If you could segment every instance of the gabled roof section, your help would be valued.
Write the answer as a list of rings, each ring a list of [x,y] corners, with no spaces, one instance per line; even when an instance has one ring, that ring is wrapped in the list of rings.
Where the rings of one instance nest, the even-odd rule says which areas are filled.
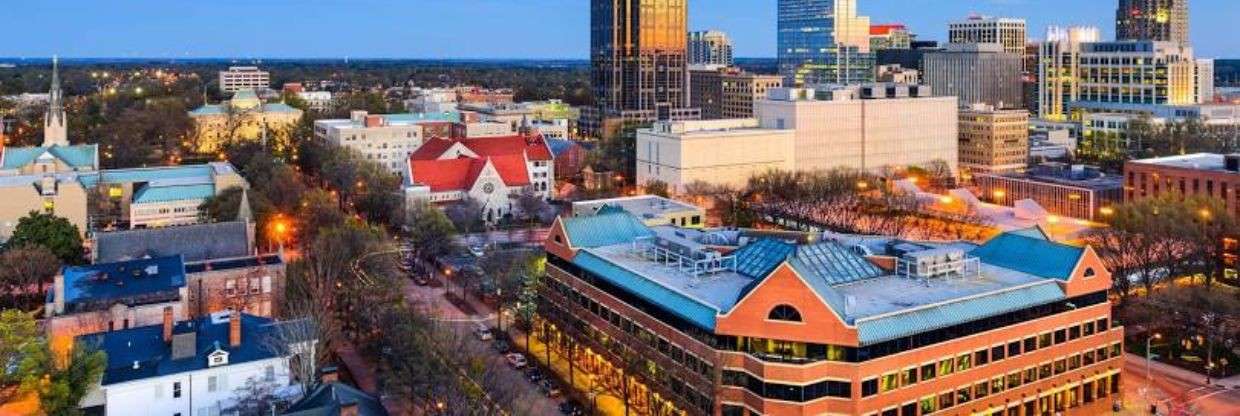
[[[1009,231],[1009,233],[1015,234],[1027,237],[1049,241],[1052,241],[1048,233],[1044,230],[1040,224],[1027,228]]]
[[[746,245],[732,253],[737,258],[737,272],[746,276],[756,279],[763,279],[772,272],[792,254],[797,250],[795,245],[773,239],[762,239]]]
[[[207,355],[219,349],[228,353],[228,365],[232,365],[271,358],[277,356],[268,345],[278,326],[271,319],[240,313],[242,342],[238,347],[230,347],[229,342],[229,320],[235,317],[220,318],[214,315],[177,323],[174,330],[176,334],[195,332],[195,353],[192,357],[176,360],[171,359],[171,345],[162,339],[162,325],[154,325],[80,336],[78,342],[96,346],[107,354],[107,364],[102,381],[103,386],[136,380],[207,369]]]
[[[320,384],[313,390],[283,412],[282,416],[336,416],[341,415],[343,406],[347,404],[357,404],[357,416],[385,416],[389,414],[378,399],[356,388],[340,382],[333,382]]]
[[[1045,278],[1068,280],[1084,252],[1083,248],[1029,236],[1024,233],[1008,232],[995,237],[968,254],[979,258],[985,263]]]
[[[1030,307],[1052,303],[1066,298],[1065,294],[1058,284],[1050,279],[1039,282],[975,296],[884,315],[858,319],[856,325],[861,345],[870,345],[932,330],[939,329]]]
[[[34,162],[40,157],[49,154],[75,170],[84,169],[97,169],[97,145],[91,144],[84,145],[40,147],[8,147],[4,148],[3,164],[0,169],[19,169]]]
[[[849,283],[882,275],[883,271],[859,255],[848,251],[845,247],[835,242],[823,242],[815,244],[796,246],[796,255],[790,263],[796,271],[806,279],[820,279],[828,285]]]
[[[627,212],[619,212],[599,215],[561,218],[563,225],[571,246],[575,248],[591,248],[632,242],[638,238],[647,238],[656,235],[652,231],[633,215]]]
[[[132,202],[141,204],[146,203],[157,203],[206,199],[215,195],[215,189],[214,184],[206,184],[175,185],[171,186],[145,186],[138,190],[135,194]]]
[[[99,263],[105,263],[152,257],[170,256],[180,254],[186,262],[247,256],[249,254],[247,224],[239,221],[130,230],[100,233],[95,233],[94,252]]]

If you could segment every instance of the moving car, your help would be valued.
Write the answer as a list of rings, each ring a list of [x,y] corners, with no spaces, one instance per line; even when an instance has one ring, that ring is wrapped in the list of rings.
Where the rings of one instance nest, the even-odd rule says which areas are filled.
[[[523,355],[519,353],[510,353],[504,356],[509,365],[513,367],[518,369],[523,368],[527,365],[527,361]]]

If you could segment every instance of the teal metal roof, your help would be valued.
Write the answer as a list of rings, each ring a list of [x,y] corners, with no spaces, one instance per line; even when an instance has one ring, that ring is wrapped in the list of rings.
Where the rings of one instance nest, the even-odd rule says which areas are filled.
[[[606,214],[587,216],[562,218],[562,222],[571,245],[576,248],[590,248],[631,242],[638,238],[645,237],[654,237],[654,233],[633,215],[627,212],[619,212]]]
[[[195,109],[190,111],[190,116],[216,115],[220,115],[225,113],[222,105],[218,104],[208,104]]]
[[[263,104],[263,112],[274,113],[289,113],[300,112],[301,110],[296,109],[296,108],[283,103],[272,103],[268,104]]]
[[[572,262],[577,266],[636,296],[640,297],[704,329],[713,331],[718,310],[693,299],[622,267],[616,265],[586,250],[582,250],[577,253]]]
[[[1047,280],[1042,282],[977,296],[898,313],[857,320],[856,325],[861,345],[869,345],[968,322],[1025,308],[1046,304],[1065,299],[1066,295],[1055,281]]]
[[[1005,233],[991,239],[969,253],[979,258],[985,263],[1041,277],[1067,280],[1085,249],[1016,233]]]
[[[205,183],[211,181],[214,168],[209,163],[199,165],[190,165],[166,167],[109,170],[87,175],[81,175],[80,180],[84,186],[91,187],[96,185],[100,182],[107,183],[120,183],[151,182],[171,180],[188,180],[197,179]]]
[[[2,169],[19,169],[32,163],[39,157],[46,153],[50,153],[54,157],[74,168],[96,168],[97,145],[90,144],[88,145],[56,146],[50,147],[9,147],[4,149],[4,159]]]
[[[383,115],[382,117],[390,123],[405,123],[428,122],[460,122],[460,113],[456,112],[439,112],[437,113],[404,113]]]
[[[762,239],[746,245],[733,253],[737,261],[737,273],[756,279],[763,279],[788,258],[796,249],[795,245],[773,239]]]
[[[235,92],[232,99],[258,99],[256,92],[252,89],[242,89]]]
[[[213,184],[194,184],[190,185],[162,186],[146,186],[136,192],[133,198],[133,203],[154,203],[191,200],[205,199],[215,195],[215,188]]]

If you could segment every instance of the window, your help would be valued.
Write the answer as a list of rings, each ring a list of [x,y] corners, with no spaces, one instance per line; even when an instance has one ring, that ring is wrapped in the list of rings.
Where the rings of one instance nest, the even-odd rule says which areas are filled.
[[[1095,323],[1093,322],[1086,322],[1083,326],[1083,332],[1085,336],[1089,336],[1094,334],[1095,330]]]
[[[949,358],[939,362],[938,369],[938,375],[948,375],[953,373],[955,364],[953,358]]]
[[[956,397],[956,404],[963,404],[968,402],[972,400],[971,389],[968,387],[957,390]]]
[[[894,390],[900,387],[899,378],[899,373],[890,373],[882,376],[880,380],[880,392],[886,392]]]
[[[1080,338],[1081,334],[1081,326],[1073,326],[1068,329],[1068,336],[1069,340],[1074,340]]]
[[[934,379],[936,376],[936,368],[934,364],[926,364],[921,367],[920,372],[920,379],[924,381],[928,381]]]
[[[973,361],[975,365],[979,366],[984,365],[988,363],[990,359],[989,351],[984,349],[975,352]]]
[[[1066,329],[1059,329],[1054,332],[1054,343],[1057,345],[1066,342],[1067,338]]]
[[[275,370],[274,366],[269,365],[264,368],[264,379],[269,382],[275,380]]]
[[[208,376],[208,392],[215,392],[219,388],[217,376]]]
[[[1043,379],[1052,376],[1053,372],[1052,363],[1046,363],[1038,366],[1038,378]]]
[[[1009,373],[1006,377],[1006,386],[1009,388],[1014,388],[1022,385],[1022,379],[1020,370],[1015,372]]]
[[[781,304],[773,308],[768,315],[768,319],[773,320],[797,322],[801,322],[802,320],[801,314],[793,307],[789,305],[785,305]]]
[[[956,362],[956,371],[964,371],[972,368],[972,354],[964,354],[957,357]]]
[[[1091,278],[1097,275],[1095,271],[1091,266],[1084,271],[1083,277],[1086,278]]]
[[[181,396],[181,383],[179,382],[174,382],[173,385],[173,398],[180,398]]]
[[[1021,354],[1021,348],[1020,341],[1012,341],[1007,346],[1007,356],[1012,357],[1017,356]]]
[[[1108,319],[1107,318],[1103,318],[1096,321],[1096,330],[1099,332],[1103,332],[1108,330],[1109,328],[1108,323]]]
[[[1023,352],[1030,352],[1035,350],[1038,348],[1037,341],[1036,337],[1030,337],[1023,340]]]
[[[918,370],[915,368],[910,368],[903,371],[902,373],[901,386],[908,386],[917,383],[918,379]]]
[[[1001,346],[996,346],[991,348],[990,354],[993,361],[997,361],[1005,359],[1005,350],[1004,346],[1000,345]]]
[[[1060,359],[1055,361],[1053,370],[1055,375],[1061,374],[1067,371],[1067,359]]]
[[[1051,333],[1042,333],[1037,338],[1037,348],[1044,348],[1048,347],[1052,345],[1052,337]]]
[[[874,378],[863,381],[861,387],[861,391],[862,397],[867,397],[872,396],[878,393],[878,379]]]
[[[996,394],[1005,390],[1005,380],[1006,380],[1004,376],[1000,376],[992,379],[990,387],[991,392],[996,393]]]
[[[973,393],[975,398],[980,399],[989,395],[990,389],[989,390],[990,384],[988,381],[984,381],[975,385]]]

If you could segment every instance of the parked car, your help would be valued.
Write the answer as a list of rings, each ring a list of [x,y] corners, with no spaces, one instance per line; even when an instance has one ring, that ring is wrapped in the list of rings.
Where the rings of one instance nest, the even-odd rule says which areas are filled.
[[[544,378],[541,372],[536,368],[531,367],[526,371],[525,375],[527,379],[531,382],[538,382]]]
[[[559,404],[559,410],[563,415],[570,416],[580,416],[584,414],[584,411],[581,405],[579,405],[576,401],[572,400],[568,400]]]
[[[484,246],[480,245],[471,245],[467,248],[471,254],[476,257],[483,257],[485,254]]]
[[[547,378],[545,378],[538,382],[541,391],[550,398],[555,398],[559,397],[562,393],[561,389],[555,382]]]
[[[517,369],[524,368],[527,364],[526,358],[522,354],[518,353],[510,353],[505,355],[505,358],[509,365]]]
[[[480,340],[484,341],[488,341],[494,338],[491,328],[485,324],[480,322],[476,324],[474,331],[475,336]]]

